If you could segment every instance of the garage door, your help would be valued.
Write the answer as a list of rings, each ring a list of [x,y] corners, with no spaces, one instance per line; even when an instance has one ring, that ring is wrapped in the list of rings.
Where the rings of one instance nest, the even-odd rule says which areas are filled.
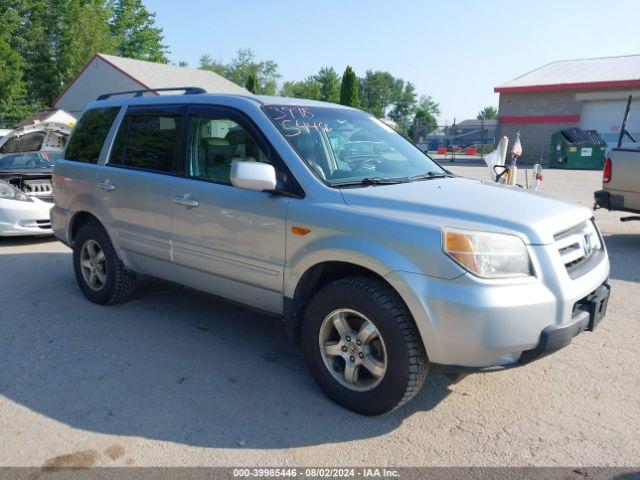
[[[619,136],[627,102],[626,100],[610,100],[606,101],[583,101],[580,125],[582,129],[595,130],[600,134],[610,147],[616,146]],[[628,122],[627,128],[637,140],[640,140],[640,100],[633,100]]]

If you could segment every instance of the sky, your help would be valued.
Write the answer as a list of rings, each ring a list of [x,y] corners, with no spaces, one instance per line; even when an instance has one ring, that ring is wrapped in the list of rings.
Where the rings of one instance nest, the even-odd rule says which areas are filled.
[[[361,76],[368,70],[384,70],[414,84],[419,95],[431,95],[441,106],[440,124],[475,117],[484,106],[498,106],[498,95],[493,92],[494,87],[550,62],[560,60],[631,54],[640,54],[640,0],[562,0],[458,1],[404,0],[146,0],[147,7],[156,13],[157,24],[163,28],[171,62],[187,61],[190,67],[198,67],[200,55],[207,53],[218,60],[229,61],[239,48],[252,48],[258,59],[273,60],[278,64],[282,80],[301,80],[325,66],[332,66],[341,74],[348,64]]]

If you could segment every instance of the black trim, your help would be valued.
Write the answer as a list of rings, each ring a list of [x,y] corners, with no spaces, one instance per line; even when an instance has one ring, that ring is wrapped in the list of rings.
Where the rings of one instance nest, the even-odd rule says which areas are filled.
[[[527,364],[551,354],[569,345],[574,337],[584,331],[592,331],[605,315],[611,287],[605,282],[593,292],[575,304],[571,323],[558,325],[551,325],[542,330],[538,344],[534,349],[523,351],[518,361],[509,364],[484,367],[473,367],[454,365],[432,364],[430,365],[448,374],[482,373],[506,370]]]
[[[126,91],[113,92],[100,95],[97,97],[97,101],[105,100],[117,95],[133,94],[134,97],[141,97],[145,93],[152,93],[164,91],[184,91],[183,95],[187,95],[200,94],[207,93],[207,91],[199,87],[175,87],[173,88],[167,88],[145,89]]]

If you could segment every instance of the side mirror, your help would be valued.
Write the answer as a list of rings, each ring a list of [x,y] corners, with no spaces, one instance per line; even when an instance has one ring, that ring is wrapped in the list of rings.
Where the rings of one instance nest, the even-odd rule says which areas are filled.
[[[230,177],[231,182],[234,187],[257,191],[272,191],[276,189],[276,172],[272,165],[264,163],[243,161],[244,162],[233,162],[231,166]]]

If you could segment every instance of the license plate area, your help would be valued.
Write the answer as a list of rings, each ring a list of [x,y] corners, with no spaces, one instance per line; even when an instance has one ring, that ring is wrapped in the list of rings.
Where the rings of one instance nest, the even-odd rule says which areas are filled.
[[[606,314],[607,307],[611,289],[610,285],[605,283],[584,299],[581,304],[588,309],[590,318],[587,328],[588,331],[593,331],[598,324]]]

